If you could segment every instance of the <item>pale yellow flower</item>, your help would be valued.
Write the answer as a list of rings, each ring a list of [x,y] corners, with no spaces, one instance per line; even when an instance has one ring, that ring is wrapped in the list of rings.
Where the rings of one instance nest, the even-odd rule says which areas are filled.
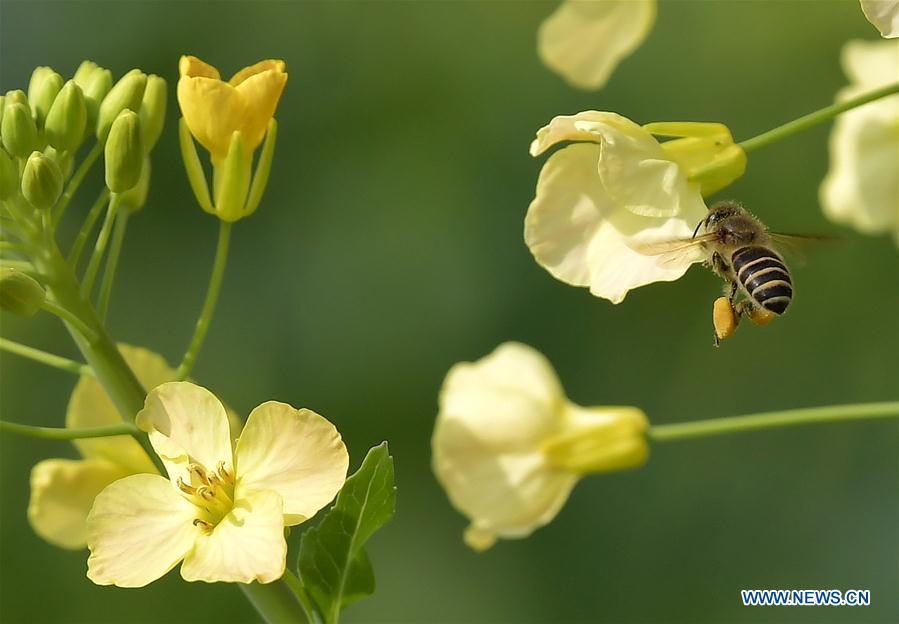
[[[74,444],[84,459],[77,460],[56,458],[44,460],[35,465],[31,473],[31,492],[27,514],[30,523],[37,534],[50,543],[67,549],[80,549],[86,546],[86,519],[95,498],[107,485],[123,477],[138,473],[157,473],[156,468],[136,440],[128,435],[74,440]],[[66,426],[70,428],[93,427],[121,423],[122,419],[115,406],[95,377],[83,376],[77,383],[69,401],[66,416]],[[161,356],[142,348],[120,345],[120,352],[144,387],[152,387],[174,378],[174,373]]]
[[[675,260],[648,253],[650,243],[688,237],[708,211],[702,197],[722,188],[744,173],[746,158],[724,125],[709,123],[654,123],[643,127],[622,116],[610,112],[587,111],[571,116],[558,116],[538,132],[530,151],[534,157],[563,141],[578,142],[553,152],[544,165],[525,222],[525,240],[537,262],[558,279],[572,285],[589,287],[591,293],[619,304],[629,290],[652,282],[677,280],[701,257],[686,254]],[[661,144],[653,135],[680,137]]]
[[[541,25],[538,31],[538,53],[544,63],[563,77],[575,87],[591,90],[599,89],[605,85],[618,63],[633,52],[646,38],[655,20],[656,12],[656,0],[565,0]]]
[[[564,504],[575,484],[584,474],[625,469],[642,465],[649,454],[644,432],[648,424],[644,413],[635,407],[581,407],[568,400],[550,364],[538,351],[519,343],[505,343],[477,362],[457,364],[449,371],[440,394],[440,409],[432,439],[432,468],[455,508],[472,520],[464,539],[474,550],[486,550],[499,538],[524,538],[553,519]]]
[[[899,95],[892,95],[845,112],[836,119],[829,141],[830,168],[820,188],[820,199],[825,215],[835,222],[851,226],[866,234],[891,233],[899,245],[899,119]],[[899,80],[899,40],[869,42],[855,40],[847,43],[842,50],[842,64],[851,84],[838,92],[837,101],[844,101]]]
[[[83,458],[79,460],[55,458],[41,461],[33,467],[30,481],[31,491],[27,515],[33,530],[45,540],[59,547],[71,549],[85,548],[87,539],[86,519],[96,496],[108,485],[128,475],[144,473],[158,474],[157,470],[138,442],[129,435],[73,440],[74,444]],[[83,376],[77,383],[68,403],[66,421],[67,428],[96,427],[120,423],[122,419],[114,404],[95,377]],[[145,389],[175,379],[175,372],[160,355],[139,347],[119,345],[121,354]],[[229,410],[229,419],[233,438],[240,432],[240,420]]]
[[[860,0],[862,11],[870,23],[876,27],[884,38],[894,38],[899,37],[899,0]]]
[[[210,152],[213,162],[218,163],[224,160],[228,152],[234,131],[240,132],[243,147],[247,155],[252,154],[262,141],[276,109],[287,80],[286,66],[283,60],[265,60],[238,71],[228,82],[223,82],[217,69],[192,56],[182,56],[179,63],[180,76],[177,87],[177,95],[182,114],[192,135]]]
[[[312,411],[272,401],[261,404],[251,412],[236,445],[232,444],[225,407],[210,391],[188,382],[168,382],[151,390],[137,420],[138,426],[149,432],[150,442],[164,464],[169,476],[139,474],[120,479],[98,494],[88,518],[88,577],[97,584],[139,588],[161,577],[183,560],[181,575],[187,581],[262,583],[272,582],[284,574],[287,547],[283,529],[309,519],[335,497],[345,481],[349,457],[340,435],[331,423]]]

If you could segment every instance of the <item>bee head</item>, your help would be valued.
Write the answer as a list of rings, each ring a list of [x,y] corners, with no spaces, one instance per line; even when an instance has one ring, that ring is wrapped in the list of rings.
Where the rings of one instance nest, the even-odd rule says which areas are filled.
[[[739,203],[731,200],[725,200],[717,203],[710,207],[707,216],[697,224],[693,234],[694,239],[698,233],[699,229],[704,226],[705,230],[709,232],[725,220],[737,215],[741,215],[746,212]]]

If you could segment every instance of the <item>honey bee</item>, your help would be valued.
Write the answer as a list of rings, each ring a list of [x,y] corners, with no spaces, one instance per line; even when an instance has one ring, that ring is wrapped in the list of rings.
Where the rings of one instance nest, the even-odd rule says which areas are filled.
[[[792,301],[794,292],[791,274],[783,257],[775,248],[775,242],[788,243],[797,239],[815,239],[820,237],[771,233],[764,224],[735,201],[722,201],[712,206],[704,219],[697,225],[692,237],[644,246],[644,253],[681,257],[685,254],[695,254],[699,258],[726,282],[725,297],[719,298],[713,306],[713,322],[715,329],[715,346],[733,333],[741,317],[746,316],[757,325],[764,325],[785,312]]]

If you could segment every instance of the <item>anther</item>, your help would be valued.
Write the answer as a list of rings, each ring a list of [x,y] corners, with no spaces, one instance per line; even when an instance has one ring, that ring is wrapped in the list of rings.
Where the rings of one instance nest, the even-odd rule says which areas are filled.
[[[177,485],[181,491],[189,495],[192,495],[196,493],[196,489],[191,486],[186,484],[180,476],[177,481]]]
[[[202,529],[207,532],[211,532],[213,528],[213,525],[203,520],[199,519],[193,520],[193,525],[198,527]]]

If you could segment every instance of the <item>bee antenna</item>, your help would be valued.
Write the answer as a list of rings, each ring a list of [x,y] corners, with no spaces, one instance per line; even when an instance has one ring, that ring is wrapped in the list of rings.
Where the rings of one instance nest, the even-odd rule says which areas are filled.
[[[705,221],[705,219],[704,219],[699,222],[694,230],[693,234],[691,238],[695,238],[697,236],[699,228],[702,226]]]

